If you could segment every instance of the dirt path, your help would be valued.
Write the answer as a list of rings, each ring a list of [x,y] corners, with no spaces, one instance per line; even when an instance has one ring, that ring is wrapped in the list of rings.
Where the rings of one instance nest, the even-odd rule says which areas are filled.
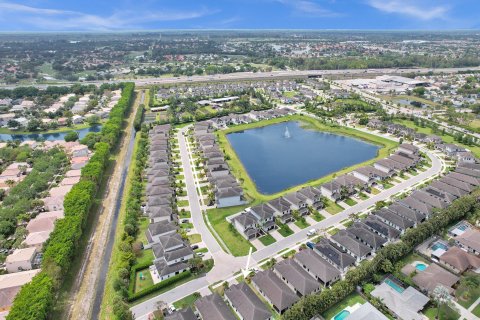
[[[135,133],[133,129],[133,122],[137,107],[142,102],[143,94],[137,91],[136,100],[129,117],[127,126],[119,148],[119,152],[115,160],[114,168],[105,189],[106,190],[93,223],[96,224],[92,232],[81,263],[81,267],[74,286],[71,293],[71,305],[66,312],[66,319],[77,319],[82,320],[91,318],[95,300],[99,299],[96,294],[100,279],[102,266],[105,264],[107,268],[111,252],[111,245],[108,247],[110,235],[115,233],[116,222],[115,215],[116,204],[119,197],[119,190],[122,186],[122,178],[126,163],[128,165],[131,155],[131,151],[129,152],[129,145]],[[105,282],[101,281],[103,286]],[[102,287],[100,291],[104,292]]]

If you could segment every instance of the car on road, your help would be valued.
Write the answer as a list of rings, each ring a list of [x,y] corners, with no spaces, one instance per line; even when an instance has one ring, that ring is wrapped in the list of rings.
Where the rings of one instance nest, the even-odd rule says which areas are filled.
[[[317,230],[315,229],[311,229],[307,232],[307,236],[314,236],[312,235],[316,234]]]
[[[199,246],[197,245],[192,245],[191,248],[193,250],[195,250],[199,248]]]
[[[315,245],[315,244],[311,242],[307,242],[306,245],[308,248],[313,249]]]

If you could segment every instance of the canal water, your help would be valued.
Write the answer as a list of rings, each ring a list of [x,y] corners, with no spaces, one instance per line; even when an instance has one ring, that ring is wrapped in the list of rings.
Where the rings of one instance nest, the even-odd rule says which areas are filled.
[[[249,175],[257,187],[258,191],[264,194],[272,194],[283,190],[329,174],[376,157],[379,147],[375,145],[355,138],[313,130],[303,128],[299,122],[291,121],[229,134],[227,137]]]
[[[100,132],[102,125],[95,125],[91,127],[78,130],[74,130],[62,132],[52,133],[43,133],[21,134],[0,134],[0,141],[4,141],[17,140],[21,141],[36,140],[47,140],[49,141],[64,140],[65,135],[72,131],[76,131],[79,135],[80,140],[81,139],[91,132]]]

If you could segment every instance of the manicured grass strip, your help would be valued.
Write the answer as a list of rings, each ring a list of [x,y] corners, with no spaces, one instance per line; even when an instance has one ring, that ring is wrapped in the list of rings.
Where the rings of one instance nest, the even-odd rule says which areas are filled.
[[[316,212],[311,215],[311,216],[315,221],[319,222],[325,219],[325,217],[318,212]]]
[[[371,193],[374,195],[376,195],[380,193],[381,191],[379,189],[375,188],[371,188]]]
[[[293,234],[294,233],[290,228],[287,224],[283,225],[278,229],[278,231],[283,237],[287,237]]]
[[[193,224],[189,222],[187,223],[181,223],[180,226],[182,229],[187,229],[187,228],[191,229],[193,228]]]
[[[357,204],[357,202],[351,198],[348,198],[344,200],[344,201],[347,205],[352,206]]]
[[[189,239],[190,244],[193,244],[198,243],[202,241],[201,235],[199,234],[190,234],[192,235],[187,235],[188,241]]]
[[[225,218],[241,211],[247,207],[251,205],[234,207],[209,209],[207,212],[208,219],[214,229],[218,235],[223,241],[230,251],[234,256],[244,256],[248,254],[250,247],[252,247],[254,252],[256,250],[254,246],[247,240],[241,235],[238,232]]]
[[[145,268],[136,272],[135,279],[135,286],[134,291],[135,293],[143,290],[153,285],[153,280],[150,273],[149,268]]]
[[[188,200],[181,200],[177,201],[177,206],[180,207],[185,207],[189,206],[189,204]]]
[[[334,215],[344,210],[344,208],[338,204],[334,202],[330,201],[328,201],[328,203],[326,207],[325,208],[326,211],[331,214]]]
[[[198,300],[201,296],[198,292],[194,292],[194,293],[187,296],[173,303],[173,305],[177,310],[193,306],[196,300]]]
[[[258,238],[263,245],[267,246],[277,241],[269,234],[268,234],[259,238]]]
[[[460,318],[460,315],[454,310],[448,306],[446,305],[441,305],[440,309],[439,318],[440,319],[451,320],[455,320]],[[437,308],[436,306],[432,306],[427,309],[427,310],[423,312],[429,319],[434,320],[436,319],[437,312]]]
[[[480,304],[478,304],[472,311],[472,313],[476,316],[480,318]]]
[[[191,218],[191,214],[190,211],[183,209],[181,209],[179,213],[180,218]]]
[[[208,248],[200,248],[193,251],[196,253],[206,253],[208,252]]]
[[[338,228],[334,228],[330,230],[327,232],[331,235],[335,235],[339,230]]]
[[[362,192],[357,195],[363,200],[369,199],[368,198],[368,196],[364,193]]]
[[[387,183],[383,183],[383,185],[384,189],[388,189],[394,186],[393,185],[393,184],[386,182]]]
[[[294,222],[295,225],[302,229],[306,228],[311,225],[304,219],[299,219]]]

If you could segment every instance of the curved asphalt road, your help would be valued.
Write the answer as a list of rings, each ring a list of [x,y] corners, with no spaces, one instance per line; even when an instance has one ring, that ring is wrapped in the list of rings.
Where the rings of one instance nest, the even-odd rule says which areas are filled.
[[[213,257],[215,261],[215,268],[204,277],[198,278],[136,305],[130,308],[136,319],[148,319],[148,315],[155,310],[158,301],[162,301],[169,304],[179,300],[186,296],[203,289],[207,289],[209,285],[229,278],[234,273],[240,270],[245,264],[246,257],[234,257],[227,254],[222,251],[218,251],[218,244],[206,227],[201,215],[200,206],[192,205],[192,216],[195,227],[202,236],[207,246],[212,248],[214,252]],[[378,194],[373,196],[368,199],[348,208],[341,212],[317,223],[290,236],[282,239],[253,253],[252,258],[251,266],[255,266],[258,261],[274,256],[280,251],[286,248],[293,248],[299,243],[308,240],[307,233],[311,228],[322,229],[336,225],[341,221],[349,217],[350,214],[364,212],[378,201],[385,200],[398,193],[407,191],[426,180],[431,179],[442,172],[443,165],[440,159],[434,154],[428,150],[422,149],[431,160],[432,165],[429,169]],[[192,172],[184,170],[190,201],[197,199]],[[189,164],[187,151],[185,145],[184,137],[179,136],[180,151],[184,168],[188,168]],[[192,189],[188,187],[193,182],[192,198],[190,195]],[[184,161],[188,162],[187,167]]]

